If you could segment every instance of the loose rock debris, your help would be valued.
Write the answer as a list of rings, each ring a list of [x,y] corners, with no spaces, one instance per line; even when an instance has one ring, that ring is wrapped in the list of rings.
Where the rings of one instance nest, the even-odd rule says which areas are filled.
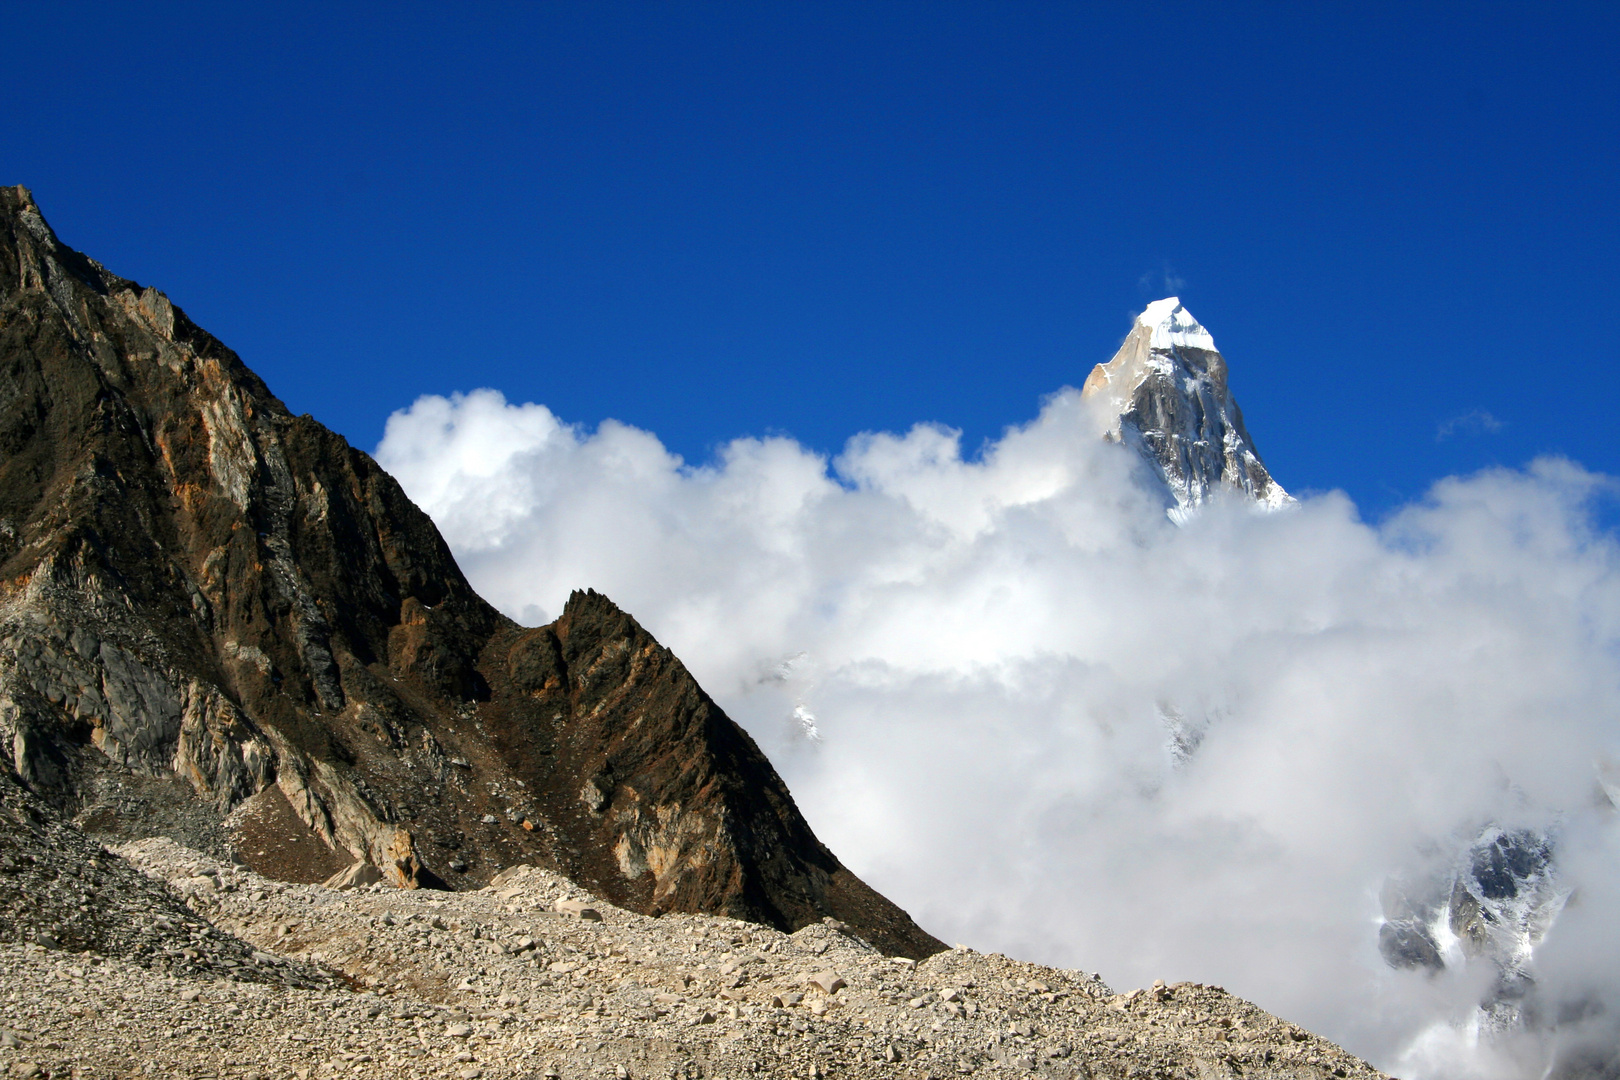
[[[45,1077],[410,1077],[687,1080],[773,1076],[800,1078],[1022,1076],[1091,1080],[1215,1080],[1228,1077],[1376,1077],[1376,1071],[1338,1048],[1215,987],[1173,983],[1117,995],[1095,977],[956,948],[918,963],[887,958],[831,920],[788,934],[727,918],[696,915],[639,916],[587,895],[565,878],[526,866],[507,870],[479,892],[449,893],[374,885],[341,889],[274,882],[164,839],[153,838],[101,857],[146,871],[152,886],[221,940],[241,943],[233,953],[165,965],[168,954],[111,955],[15,941],[0,945],[0,1064],[7,1075]]]

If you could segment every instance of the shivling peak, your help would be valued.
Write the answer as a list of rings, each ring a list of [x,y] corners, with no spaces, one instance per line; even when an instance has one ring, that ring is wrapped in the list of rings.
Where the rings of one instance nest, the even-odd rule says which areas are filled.
[[[1095,367],[1082,388],[1082,397],[1097,401],[1108,415],[1107,438],[1135,446],[1165,485],[1169,514],[1178,520],[1222,490],[1243,493],[1268,508],[1278,508],[1293,501],[1264,467],[1228,386],[1228,368],[1211,335],[1174,296],[1149,303],[1110,362]]]

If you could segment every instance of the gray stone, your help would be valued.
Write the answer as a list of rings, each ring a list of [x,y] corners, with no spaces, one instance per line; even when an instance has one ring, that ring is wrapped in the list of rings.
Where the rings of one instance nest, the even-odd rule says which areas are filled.
[[[582,920],[601,922],[602,917],[599,911],[585,902],[577,900],[559,900],[554,903],[553,908],[557,912],[570,915]]]

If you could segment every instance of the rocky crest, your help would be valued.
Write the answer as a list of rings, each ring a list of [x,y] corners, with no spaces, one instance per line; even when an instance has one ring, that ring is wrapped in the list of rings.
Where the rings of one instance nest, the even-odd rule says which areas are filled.
[[[1108,437],[1136,448],[1164,483],[1171,502],[1170,515],[1178,519],[1223,489],[1243,493],[1267,507],[1278,507],[1294,501],[1268,473],[1243,422],[1242,414],[1228,388],[1226,363],[1212,337],[1173,296],[1148,305],[1110,362],[1095,367],[1082,388],[1082,398],[1095,400],[1106,409],[1110,422]]]
[[[28,191],[0,188],[0,732],[8,771],[92,837],[110,843],[161,833],[288,881],[316,881],[363,861],[396,886],[476,887],[520,861],[557,871],[619,905],[644,913],[708,911],[790,930],[833,916],[886,952],[921,958],[944,947],[843,867],[815,837],[768,761],[667,650],[602,595],[577,592],[556,624],[532,630],[516,626],[473,593],[432,523],[372,460],[308,416],[293,416],[240,360],[157,291],[116,276],[58,241]]]

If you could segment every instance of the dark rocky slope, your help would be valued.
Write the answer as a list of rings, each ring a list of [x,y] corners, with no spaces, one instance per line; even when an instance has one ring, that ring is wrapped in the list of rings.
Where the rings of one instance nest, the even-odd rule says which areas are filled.
[[[398,885],[483,885],[500,867],[524,861],[554,869],[637,912],[717,912],[790,930],[832,915],[885,951],[919,957],[944,947],[847,870],[814,836],[768,761],[667,650],[602,595],[577,592],[554,625],[521,629],[474,594],[433,525],[371,459],[307,416],[293,417],[239,358],[156,291],[118,277],[58,241],[24,188],[0,189],[0,732],[9,771],[91,836],[111,842],[160,832],[287,880],[316,880],[360,858]]]

